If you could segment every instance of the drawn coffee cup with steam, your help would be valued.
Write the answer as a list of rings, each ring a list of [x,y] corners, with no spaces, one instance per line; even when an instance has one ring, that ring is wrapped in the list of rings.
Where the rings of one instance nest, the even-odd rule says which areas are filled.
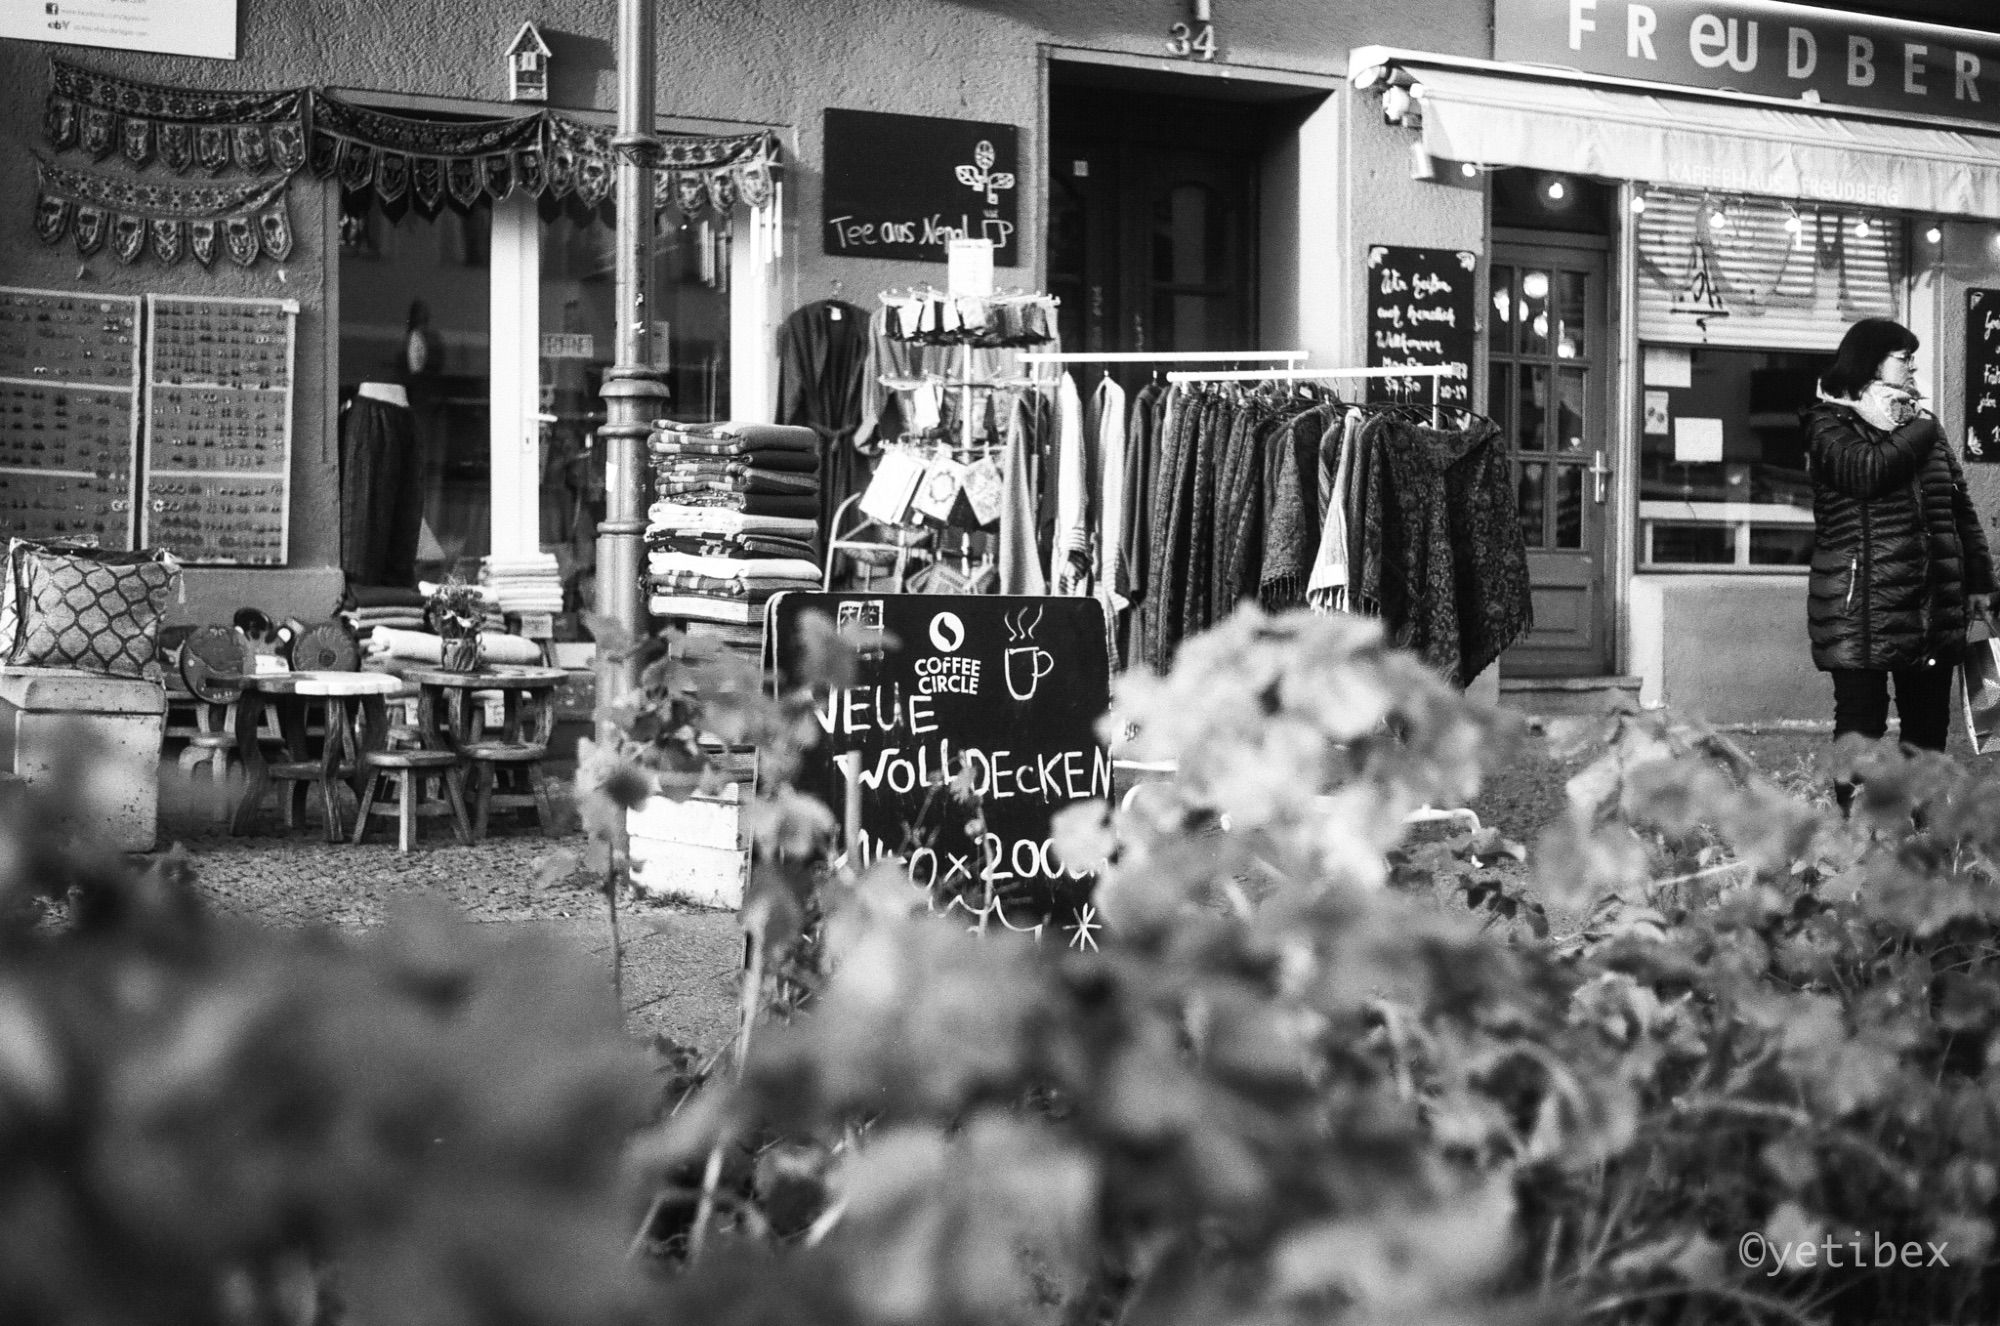
[[[1023,642],[1011,645],[1004,651],[1004,671],[1009,692],[1016,701],[1032,700],[1037,693],[1040,681],[1054,669],[1054,658],[1049,652],[1032,643],[1035,629],[1039,626],[1044,610],[1040,604],[1018,610],[1003,617],[1011,641]]]

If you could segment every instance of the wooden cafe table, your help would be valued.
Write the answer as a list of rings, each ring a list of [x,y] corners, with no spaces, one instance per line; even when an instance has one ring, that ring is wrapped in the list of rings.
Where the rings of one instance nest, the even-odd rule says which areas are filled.
[[[420,687],[419,712],[425,742],[454,751],[471,767],[472,835],[475,841],[484,837],[491,809],[533,809],[542,832],[549,837],[557,832],[552,809],[539,769],[553,735],[556,691],[569,677],[562,668],[491,663],[469,673],[428,666],[399,667],[400,676]],[[484,705],[473,702],[482,691],[501,694],[502,720],[497,728],[487,729]],[[517,786],[500,788],[503,778]]]
[[[235,717],[236,748],[244,766],[246,785],[232,819],[232,833],[247,834],[267,791],[275,784],[284,786],[283,820],[288,828],[295,825],[303,808],[307,784],[317,784],[321,795],[328,842],[344,839],[336,788],[347,781],[359,800],[358,782],[363,753],[381,745],[387,733],[386,697],[403,691],[400,680],[384,673],[345,671],[297,671],[242,675]],[[327,725],[319,758],[311,756],[306,729],[306,710],[313,701],[324,701]],[[272,760],[264,752],[257,736],[265,711],[274,712],[283,742],[284,759]]]

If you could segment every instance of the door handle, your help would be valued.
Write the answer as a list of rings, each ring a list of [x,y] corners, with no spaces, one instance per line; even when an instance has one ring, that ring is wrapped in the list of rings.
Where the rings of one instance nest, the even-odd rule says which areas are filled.
[[[1612,472],[1606,463],[1604,450],[1599,449],[1593,453],[1593,460],[1587,471],[1594,477],[1594,500],[1601,505],[1606,501],[1608,476]]]

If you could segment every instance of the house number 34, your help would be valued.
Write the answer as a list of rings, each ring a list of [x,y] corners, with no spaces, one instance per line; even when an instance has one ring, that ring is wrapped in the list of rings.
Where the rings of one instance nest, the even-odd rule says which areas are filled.
[[[1177,22],[1170,26],[1168,46],[1171,54],[1180,58],[1208,61],[1214,60],[1217,43],[1214,23],[1206,20],[1200,20],[1193,23]]]

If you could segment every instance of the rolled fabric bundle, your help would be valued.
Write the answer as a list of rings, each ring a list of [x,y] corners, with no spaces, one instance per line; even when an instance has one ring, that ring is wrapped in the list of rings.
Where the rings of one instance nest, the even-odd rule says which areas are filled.
[[[435,634],[377,626],[366,643],[367,652],[373,657],[436,665],[442,662],[442,639]],[[542,660],[542,651],[535,642],[521,637],[492,632],[482,632],[480,637],[485,661],[492,663],[521,664],[539,664]]]

